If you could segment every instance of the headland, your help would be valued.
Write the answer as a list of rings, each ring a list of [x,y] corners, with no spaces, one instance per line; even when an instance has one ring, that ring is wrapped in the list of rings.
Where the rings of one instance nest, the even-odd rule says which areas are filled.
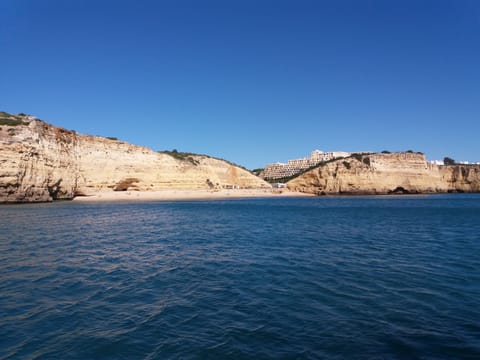
[[[453,164],[439,165],[427,161],[423,153],[408,152],[381,153],[313,152],[310,158],[293,160],[285,164],[266,168],[262,175],[266,178],[268,174],[277,176],[269,179],[271,183],[242,167],[225,160],[203,155],[173,151],[154,151],[146,147],[130,144],[111,137],[86,135],[51,125],[32,116],[21,114],[16,115],[0,112],[0,203],[47,202],[56,200],[103,201],[210,199],[253,197],[322,195],[366,195],[480,192],[480,165]],[[272,180],[284,182],[279,186],[272,186]],[[281,174],[290,176],[279,179]]]

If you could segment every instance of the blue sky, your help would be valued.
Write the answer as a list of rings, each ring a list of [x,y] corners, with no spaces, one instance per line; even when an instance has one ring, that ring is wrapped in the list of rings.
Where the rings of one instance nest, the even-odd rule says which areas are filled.
[[[350,0],[327,1],[291,0],[167,0],[163,1],[121,0],[1,0],[0,8],[0,111],[32,114],[55,125],[85,133],[114,137],[157,150],[176,149],[221,157],[253,169],[269,163],[307,156],[312,149],[356,151],[411,150],[425,152],[430,160],[450,156],[456,160],[480,161],[480,1],[454,0]]]

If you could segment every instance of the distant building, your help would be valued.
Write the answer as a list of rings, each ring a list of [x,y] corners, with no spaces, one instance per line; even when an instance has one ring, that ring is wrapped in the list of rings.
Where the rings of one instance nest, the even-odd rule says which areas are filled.
[[[314,150],[309,157],[300,159],[288,160],[287,163],[279,163],[279,162],[267,165],[260,175],[263,179],[272,180],[289,177],[297,174],[309,168],[317,165],[322,162],[331,160],[337,158],[342,158],[350,156],[352,153],[339,151],[335,152],[323,152],[319,150]]]
[[[319,150],[313,150],[311,154],[310,159],[314,160],[323,161],[327,161],[336,158],[340,158],[347,157],[351,155],[351,153],[347,152],[335,151],[337,152],[323,152]]]
[[[460,162],[455,162],[455,164],[466,165],[480,165],[480,162],[476,162],[462,161],[458,161]],[[445,165],[444,161],[442,160],[433,160],[428,162],[432,163],[430,164],[439,165]]]

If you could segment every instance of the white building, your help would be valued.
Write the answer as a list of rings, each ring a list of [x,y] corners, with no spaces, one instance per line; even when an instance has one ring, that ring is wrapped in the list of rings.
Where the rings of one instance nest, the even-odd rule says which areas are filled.
[[[351,154],[347,152],[323,152],[319,150],[313,150],[310,157],[298,159],[288,160],[287,163],[275,163],[267,165],[261,175],[265,179],[277,179],[289,177],[297,174],[309,168],[317,165],[322,162],[332,160],[338,158],[342,158],[350,156]]]

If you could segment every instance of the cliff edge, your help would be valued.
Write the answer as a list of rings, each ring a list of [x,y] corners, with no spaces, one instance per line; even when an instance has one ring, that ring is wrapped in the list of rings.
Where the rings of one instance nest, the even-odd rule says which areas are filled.
[[[348,158],[340,159],[324,164],[297,177],[288,182],[287,186],[290,190],[319,195],[352,194],[390,194],[468,192],[480,192],[480,165],[457,165],[439,166],[427,162],[424,154],[420,153],[400,152],[402,153],[374,154],[354,154]]]
[[[172,153],[159,153],[145,147],[134,145],[114,139],[85,135],[50,125],[31,116],[0,113],[0,203],[21,202],[41,202],[62,199],[71,199],[77,196],[87,196],[97,191],[107,190],[116,191],[137,190],[141,191],[171,189],[190,189],[253,188],[270,188],[270,185],[246,170],[221,160],[201,155],[190,154],[184,158],[172,156]]]

